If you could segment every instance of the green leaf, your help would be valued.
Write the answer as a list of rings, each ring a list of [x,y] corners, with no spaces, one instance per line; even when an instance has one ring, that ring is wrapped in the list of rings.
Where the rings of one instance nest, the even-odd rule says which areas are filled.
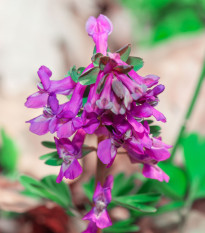
[[[85,67],[81,67],[77,69],[76,68],[75,64],[73,67],[71,67],[68,73],[68,75],[70,75],[73,81],[77,83],[78,81],[79,76],[80,76],[85,69]]]
[[[96,54],[96,46],[95,44],[93,51],[93,55]]]
[[[57,151],[55,151],[41,156],[38,158],[41,160],[43,160],[55,157],[56,158],[58,158],[59,157]]]
[[[199,135],[195,134],[191,134],[182,140],[182,144],[184,149],[184,154],[185,164],[189,178],[190,178],[192,188],[197,182],[197,186],[194,190],[193,199],[205,197],[205,171],[204,167],[205,161],[205,138],[201,138]]]
[[[157,208],[157,213],[156,211],[155,215],[158,215],[173,211],[177,211],[175,210],[180,209],[184,206],[184,202],[182,201],[178,201],[174,202],[171,202],[167,204],[160,206]]]
[[[164,163],[159,163],[160,168],[166,172],[170,177],[170,179],[168,183],[156,181],[156,186],[157,184],[158,188],[157,190],[160,191],[166,195],[164,196],[168,196],[174,199],[183,199],[185,196],[187,192],[188,185],[187,181],[187,177],[183,169],[174,165],[170,163],[162,162]]]
[[[120,199],[120,202],[118,198],[113,198],[111,202],[112,203],[118,206],[121,206],[127,209],[128,209],[140,212],[149,213],[156,212],[156,208],[152,206],[142,204],[130,201],[129,201],[129,197],[127,196],[128,198],[122,197],[125,199]]]
[[[92,176],[88,182],[83,184],[83,187],[82,185],[85,194],[91,202],[92,200],[93,195],[95,188],[95,178],[93,177]]]
[[[123,233],[134,232],[139,231],[139,227],[135,225],[133,225],[133,220],[131,219],[127,219],[129,220],[125,220],[116,222],[110,227],[104,229],[103,232],[110,233]]]
[[[26,188],[24,192],[24,194],[26,194],[30,195],[30,193],[31,193],[37,197],[45,198],[55,202],[67,210],[72,207],[71,193],[68,187],[64,182],[58,183],[56,183],[56,178],[58,178],[54,175],[44,177],[42,180],[39,181],[32,178],[28,176],[21,176],[20,179],[21,184]]]
[[[153,125],[155,126],[150,126],[150,132],[153,136],[154,137],[158,137],[160,135],[161,131],[161,127],[159,126],[157,126]]]
[[[161,196],[160,194],[155,193],[152,193],[148,194],[141,194],[125,196],[119,197],[115,197],[115,201],[116,200],[120,202],[137,203],[143,203],[154,202],[159,201],[159,200]]]
[[[6,133],[2,128],[1,133],[2,144],[0,154],[0,167],[2,167],[4,173],[7,174],[14,174],[15,170],[16,171],[18,159],[18,152],[17,147],[15,143]]]
[[[93,55],[91,59],[93,63],[94,66],[99,66],[100,57],[104,56],[103,55],[102,53],[97,53]]]
[[[127,64],[128,64],[134,67],[133,69],[136,71],[137,71],[142,68],[144,63],[142,58],[138,57],[129,56],[128,61],[127,59]]]
[[[56,146],[55,142],[47,141],[42,141],[41,144],[46,147],[49,148],[54,149],[55,148],[56,150]]]
[[[122,61],[126,62],[130,54],[131,50],[131,44],[127,44],[129,45],[126,45],[120,49],[115,52],[118,53],[119,53]]]
[[[98,67],[93,67],[95,68],[92,68],[83,73],[79,78],[79,82],[83,85],[87,85],[94,84],[96,81],[98,74],[100,70]]]
[[[135,180],[134,176],[132,176],[126,177],[124,173],[120,173],[116,175],[115,174],[114,180],[114,184],[112,192],[112,196],[114,197],[118,196],[122,196],[128,194],[134,189],[135,185]]]
[[[59,183],[56,183],[56,176],[54,175],[50,175],[45,177],[41,180],[41,183],[49,190],[54,191],[56,196],[60,197],[61,201],[63,202],[65,207],[68,206],[72,205],[72,198],[71,193],[69,189],[67,184],[63,182]]]
[[[45,164],[52,166],[60,166],[62,164],[63,160],[59,158],[51,158],[47,160],[46,159]]]

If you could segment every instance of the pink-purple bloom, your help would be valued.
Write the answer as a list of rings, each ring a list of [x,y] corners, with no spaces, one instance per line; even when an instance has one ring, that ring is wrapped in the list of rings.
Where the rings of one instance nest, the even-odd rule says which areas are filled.
[[[61,80],[51,80],[52,72],[47,67],[43,66],[38,70],[38,75],[40,79],[37,92],[28,97],[25,106],[29,108],[43,108],[41,115],[26,122],[30,123],[30,131],[38,135],[42,135],[49,132],[58,136],[54,138],[59,157],[62,161],[60,171],[56,181],[60,183],[64,177],[72,180],[78,177],[83,171],[79,161],[82,157],[82,150],[84,141],[86,134],[94,134],[97,136],[103,136],[104,140],[100,141],[97,150],[97,156],[106,167],[111,167],[116,157],[119,148],[123,148],[127,154],[132,163],[139,163],[143,165],[142,173],[145,177],[168,182],[169,178],[157,164],[161,161],[167,160],[170,156],[169,148],[172,147],[164,143],[160,137],[154,137],[148,120],[152,117],[161,122],[166,122],[165,116],[155,108],[159,102],[159,94],[163,92],[165,88],[163,84],[159,84],[159,77],[155,75],[140,76],[137,72],[142,66],[143,62],[141,58],[129,56],[130,50],[130,45],[125,46],[119,50],[113,53],[108,51],[108,37],[111,33],[113,29],[111,21],[104,15],[99,15],[99,18],[90,17],[86,24],[86,30],[89,36],[92,37],[96,47],[96,51],[91,60],[91,62],[78,77],[71,75],[66,77]],[[96,233],[98,228],[102,229],[112,225],[107,209],[108,205],[112,200],[111,192],[113,184],[113,176],[108,176],[103,186],[98,181],[93,197],[94,206],[82,219],[91,221],[84,233]],[[69,100],[59,105],[58,95],[69,95]],[[75,135],[72,140],[68,139],[71,135]]]
[[[52,74],[51,70],[45,66],[41,66],[37,72],[41,82],[37,84],[39,91],[35,93],[28,97],[25,106],[29,108],[38,108],[46,106],[49,95],[49,94],[53,93],[57,94],[70,95],[72,92],[76,84],[71,78],[70,76],[63,78],[65,79],[54,81],[56,80],[49,80],[52,75]]]
[[[89,220],[90,222],[87,229],[84,233],[92,233],[97,232],[97,227],[102,229],[111,226],[112,224],[111,220],[108,213],[107,208],[108,204],[110,203],[112,198],[111,191],[113,187],[113,176],[109,175],[106,179],[104,184],[103,187],[101,185],[99,181],[97,185],[93,196],[94,207],[83,217],[83,220]]]
[[[60,183],[64,177],[72,180],[79,176],[82,172],[83,171],[81,166],[79,162],[78,161],[82,156],[82,146],[85,138],[86,132],[85,134],[84,130],[80,129],[81,130],[78,130],[73,139],[71,143],[70,139],[64,138],[59,139],[55,138],[56,147],[60,158],[63,160],[60,170],[60,172],[57,178],[57,183]]]
[[[123,57],[123,51],[128,51],[129,45],[113,53],[108,51],[108,37],[113,29],[111,21],[105,15],[101,15],[97,18],[91,16],[86,23],[86,29],[89,36],[92,37],[96,47],[96,52],[91,59],[92,63],[85,68],[79,79],[74,81],[70,75],[62,80],[55,81],[50,79],[52,73],[47,67],[43,66],[39,69],[38,74],[41,81],[38,87],[39,91],[28,97],[25,105],[30,108],[43,108],[43,113],[39,116],[29,121],[30,125],[30,131],[39,135],[49,133],[56,133],[58,138],[55,138],[59,156],[64,160],[58,179],[59,183],[63,176],[70,179],[77,177],[83,171],[78,161],[81,156],[81,146],[75,145],[75,138],[82,134],[103,134],[106,138],[98,144],[97,153],[100,160],[109,167],[112,165],[117,155],[117,150],[121,147],[125,149],[132,163],[141,163],[143,166],[143,175],[149,178],[168,181],[168,176],[157,166],[158,162],[168,159],[170,155],[169,150],[170,146],[162,142],[161,138],[152,137],[147,119],[154,117],[157,121],[166,122],[165,116],[155,108],[159,102],[158,95],[164,91],[164,85],[158,83],[160,78],[155,75],[140,76],[135,70],[139,69],[143,63],[141,58],[128,57]],[[71,95],[70,100],[62,104],[58,103],[58,95]],[[89,82],[89,74],[95,70],[95,77],[92,76],[92,81],[87,85],[82,84],[82,80],[86,77]],[[139,65],[136,69],[132,63],[133,59]],[[75,136],[72,142],[67,138],[75,134]],[[69,157],[69,162],[65,163]],[[82,135],[82,143],[84,139]]]

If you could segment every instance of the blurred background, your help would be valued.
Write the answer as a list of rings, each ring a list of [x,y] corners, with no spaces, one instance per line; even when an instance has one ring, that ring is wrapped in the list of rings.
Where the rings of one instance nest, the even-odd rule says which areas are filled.
[[[0,128],[4,129],[2,138],[9,137],[14,141],[14,151],[18,151],[19,156],[17,168],[20,173],[28,174],[36,178],[40,178],[48,174],[57,174],[59,168],[46,166],[38,159],[39,155],[47,153],[47,149],[42,147],[40,143],[43,140],[52,140],[52,135],[45,135],[40,137],[29,132],[29,125],[24,122],[39,115],[41,110],[25,109],[24,103],[29,95],[35,92],[38,81],[37,70],[42,65],[46,65],[52,70],[54,79],[60,79],[64,77],[71,66],[88,66],[93,50],[93,41],[87,34],[85,30],[85,24],[89,16],[97,16],[101,13],[107,15],[112,21],[114,29],[109,38],[109,47],[112,52],[129,43],[132,44],[132,55],[142,57],[145,63],[143,68],[139,71],[139,75],[155,74],[161,77],[161,83],[166,86],[165,92],[160,95],[160,102],[158,109],[164,113],[167,118],[167,123],[162,126],[162,138],[168,144],[173,144],[176,138],[177,133],[183,121],[186,110],[192,96],[200,74],[205,53],[205,0],[92,0],[0,0],[0,107],[1,111],[0,122]],[[205,106],[204,102],[205,92],[205,85],[203,85],[191,119],[188,123],[188,130],[199,132],[205,136]],[[0,201],[0,206],[12,205],[13,196],[9,200],[5,199],[10,195],[5,189],[6,181],[1,177],[0,182],[0,196],[5,198]],[[10,232],[5,230],[1,231],[1,220],[0,222],[0,232]],[[121,165],[119,169],[126,169]],[[180,156],[178,159],[180,164]]]

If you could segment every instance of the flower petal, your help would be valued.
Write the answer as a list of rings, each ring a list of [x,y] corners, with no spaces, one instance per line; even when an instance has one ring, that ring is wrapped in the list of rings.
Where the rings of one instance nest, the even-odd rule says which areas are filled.
[[[41,66],[38,71],[39,72],[37,72],[40,79],[44,88],[44,90],[48,90],[50,86],[51,82],[50,84],[50,78],[52,74],[51,70],[45,66]]]
[[[58,127],[57,132],[57,136],[60,138],[66,138],[71,136],[75,132],[75,128],[74,128],[71,120],[69,121],[68,122],[63,124]]]
[[[87,229],[81,233],[97,233],[98,228],[97,227],[95,223],[91,221],[88,225]]]
[[[109,164],[110,163],[112,159],[111,154],[111,139],[108,139],[101,141],[98,146],[97,153],[98,156],[102,163],[107,164]]]
[[[160,168],[156,165],[154,165],[144,164],[143,171],[143,175],[147,178],[156,179],[160,181],[161,182],[163,181],[168,182],[169,180],[169,176],[160,169],[162,168]]]
[[[83,170],[77,159],[74,159],[70,165],[69,166],[64,173],[65,177],[72,180],[76,178],[80,175],[81,175],[81,174]]]
[[[49,123],[51,119],[49,118],[47,118],[42,115],[39,116],[29,121],[26,122],[31,124],[30,127],[30,131],[38,135],[42,135],[46,134],[49,130]]]
[[[46,106],[48,97],[48,93],[39,91],[40,92],[37,92],[28,97],[26,103],[25,101],[25,106],[29,108],[40,108]]]

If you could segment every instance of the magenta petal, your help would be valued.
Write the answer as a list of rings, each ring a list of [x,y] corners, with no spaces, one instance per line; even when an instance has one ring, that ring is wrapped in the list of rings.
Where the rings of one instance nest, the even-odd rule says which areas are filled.
[[[48,105],[51,109],[53,114],[55,114],[56,115],[58,111],[59,105],[58,101],[56,97],[56,94],[53,93],[49,95],[48,100]]]
[[[81,148],[84,142],[84,141],[86,134],[84,130],[83,129],[79,129],[75,135],[72,141],[73,144],[79,148]]]
[[[169,176],[160,169],[162,168],[160,168],[156,165],[154,165],[144,164],[143,171],[143,175],[147,178],[156,179],[160,181],[161,182],[163,181],[168,182],[169,180]]]
[[[112,108],[113,105],[111,101],[111,95],[112,79],[112,75],[109,75],[106,80],[104,88],[100,96],[100,100],[99,98],[96,102],[96,106],[97,104],[98,108],[103,109],[108,109]]]
[[[105,210],[99,215],[101,216],[96,217],[95,222],[98,228],[102,228],[101,229],[111,226],[112,224],[111,220],[108,214],[107,210]]]
[[[39,116],[29,121],[26,122],[31,124],[30,127],[30,131],[38,135],[42,135],[46,134],[49,130],[49,126],[50,118],[47,118],[42,115]]]
[[[103,194],[103,189],[100,183],[101,182],[98,182],[96,187],[95,190],[94,194],[93,195],[93,201],[95,202],[100,195],[101,197],[102,192]]]
[[[127,118],[128,122],[130,123],[136,132],[140,133],[144,132],[144,126],[133,117],[129,114],[128,113]]]
[[[86,24],[86,30],[88,33],[88,35],[92,37],[96,45],[96,52],[99,53],[106,55],[107,47],[107,42],[108,36],[112,31],[113,27],[111,22],[106,16],[102,15],[100,15],[97,19],[91,16],[88,20]]]
[[[76,178],[80,175],[81,175],[81,174],[83,170],[77,159],[74,159],[64,173],[65,177],[72,180]]]
[[[89,17],[89,18],[86,23],[86,30],[90,36],[91,36],[96,33],[107,33],[108,35],[112,32],[113,28],[112,23],[109,19],[109,18],[101,14],[97,19],[94,17],[93,16]]]
[[[107,185],[105,182],[104,187],[104,191],[105,201],[107,205],[111,202],[112,198],[111,191],[113,184],[113,178],[111,175],[108,182],[107,180]]]
[[[51,82],[50,84],[50,78],[52,74],[51,70],[45,66],[41,66],[38,71],[39,72],[37,72],[40,79],[44,88],[44,90],[48,90],[50,86]]]
[[[82,100],[84,92],[86,88],[86,86],[82,85],[79,83],[78,82],[75,88],[71,98],[69,102],[64,106],[61,116],[67,118],[72,118],[78,114],[80,107],[81,109],[82,104]]]
[[[161,85],[156,85],[158,86],[154,87],[152,91],[154,96],[156,96],[160,94],[160,93],[164,91],[165,87],[164,85],[160,84]]]
[[[134,115],[136,117],[143,118],[152,116],[153,112],[153,110],[151,106],[149,104],[145,103],[144,104],[136,106],[135,105],[132,111],[132,115]]]
[[[57,136],[60,138],[66,138],[72,136],[75,131],[74,127],[73,126],[72,121],[70,121],[68,122],[63,124],[59,126],[59,128],[57,130]]]
[[[63,170],[63,166],[61,165],[60,171],[58,176],[56,180],[57,183],[60,183],[63,179],[64,174]]]
[[[44,107],[47,103],[48,95],[49,94],[44,92],[38,91],[40,92],[37,92],[28,97],[26,103],[25,101],[25,106],[29,108],[37,108]]]
[[[151,157],[157,161],[162,161],[167,160],[170,156],[170,152],[165,148],[156,148],[152,147],[151,149],[146,149],[146,154],[147,154]]]
[[[102,141],[101,141],[98,146],[97,153],[98,156],[102,163],[107,164],[109,164],[110,163],[112,159],[111,154],[111,148],[112,144],[111,143],[111,139],[107,139]]]
[[[56,131],[58,120],[55,115],[50,121],[49,124],[49,130],[51,134],[52,132],[52,134]]]
[[[81,233],[97,233],[98,228],[97,227],[95,223],[91,221],[88,225],[87,229]]]
[[[113,30],[113,26],[112,23],[109,18],[104,15],[100,14],[97,19],[98,23],[98,30],[103,31],[101,32],[106,32],[109,36]],[[101,29],[99,29],[99,24],[100,26]]]
[[[166,121],[166,117],[160,112],[153,107],[152,109],[153,113],[153,115],[156,119],[157,121],[161,121],[165,123]]]
[[[71,141],[67,138],[63,138],[57,139],[55,136],[54,138],[58,154],[60,158],[64,158],[63,157],[68,155],[72,155],[76,152],[76,148],[73,145]]]
[[[149,88],[152,87],[152,86],[157,84],[159,79],[159,77],[155,75],[153,75],[149,74],[151,75],[146,75],[144,78],[145,85]]]
[[[95,216],[94,208],[93,208],[81,219],[85,220],[89,220],[94,222]]]
[[[53,92],[55,93],[67,95],[71,94],[72,91],[76,85],[76,83],[72,80],[73,79],[69,76],[61,80],[52,81],[52,80],[50,81],[51,83],[49,90],[49,92]]]

